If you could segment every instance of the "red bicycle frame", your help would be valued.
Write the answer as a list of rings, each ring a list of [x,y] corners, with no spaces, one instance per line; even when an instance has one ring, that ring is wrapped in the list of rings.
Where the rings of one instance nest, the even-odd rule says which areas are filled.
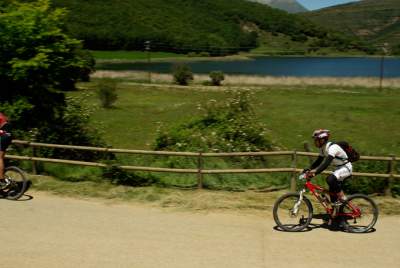
[[[323,192],[327,193],[329,192],[322,187],[318,185],[311,183],[311,182],[308,178],[304,186],[312,193],[312,194],[323,206],[325,209],[327,213],[331,215],[333,212],[333,208],[329,207],[328,204],[325,203],[321,196],[319,192]]]
[[[330,207],[321,196],[319,192],[332,194],[331,193],[322,187],[318,185],[311,183],[310,179],[307,179],[305,186],[312,194],[323,206],[328,214],[332,215],[334,211],[333,207]],[[360,217],[361,215],[361,210],[350,202],[349,202],[345,205],[351,209],[350,213],[338,213],[334,216],[341,216],[353,218]]]

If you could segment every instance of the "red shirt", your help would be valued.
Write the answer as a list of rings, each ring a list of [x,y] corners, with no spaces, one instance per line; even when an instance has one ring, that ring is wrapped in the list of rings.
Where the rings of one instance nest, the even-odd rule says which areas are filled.
[[[0,113],[0,128],[8,122],[8,118],[2,113]]]

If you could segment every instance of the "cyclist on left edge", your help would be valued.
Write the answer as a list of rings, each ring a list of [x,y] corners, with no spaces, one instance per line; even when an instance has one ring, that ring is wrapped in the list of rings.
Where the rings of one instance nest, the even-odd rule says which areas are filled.
[[[0,112],[0,189],[3,189],[7,187],[10,183],[10,182],[6,177],[5,179],[4,173],[5,167],[4,160],[7,147],[11,144],[12,138],[12,136],[10,130],[10,125],[8,121],[8,119],[4,114]]]

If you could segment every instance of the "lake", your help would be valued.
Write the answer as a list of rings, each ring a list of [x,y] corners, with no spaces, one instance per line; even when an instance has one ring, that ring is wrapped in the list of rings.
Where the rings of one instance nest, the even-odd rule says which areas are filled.
[[[363,57],[257,57],[250,60],[200,61],[186,62],[195,74],[207,74],[213,71],[219,70],[227,74],[274,76],[324,77],[379,77],[381,74],[381,58]],[[145,62],[129,63],[102,63],[95,67],[99,70],[122,70],[149,71],[161,73],[170,73],[174,62],[153,62],[149,64]],[[383,62],[383,69],[384,77],[391,78],[400,77],[400,58],[385,58]]]

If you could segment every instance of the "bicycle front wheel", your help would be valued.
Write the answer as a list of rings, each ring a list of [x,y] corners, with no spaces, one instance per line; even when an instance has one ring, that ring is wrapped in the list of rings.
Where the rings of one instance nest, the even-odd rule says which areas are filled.
[[[11,184],[5,189],[2,190],[4,197],[11,200],[16,200],[20,198],[25,192],[27,188],[27,184],[28,184],[25,172],[19,168],[14,166],[10,166],[5,169],[5,177],[7,177],[11,180]]]
[[[305,197],[300,201],[300,194],[296,193],[289,193],[284,195],[277,200],[274,205],[273,212],[274,219],[278,227],[282,230],[290,232],[296,232],[301,231],[309,225],[312,219],[313,214],[313,210],[311,202]]]
[[[343,224],[346,231],[356,233],[362,233],[370,231],[373,227],[377,221],[379,212],[377,206],[373,200],[367,196],[362,194],[356,194],[348,197],[345,203],[340,207],[339,214],[344,220]]]

